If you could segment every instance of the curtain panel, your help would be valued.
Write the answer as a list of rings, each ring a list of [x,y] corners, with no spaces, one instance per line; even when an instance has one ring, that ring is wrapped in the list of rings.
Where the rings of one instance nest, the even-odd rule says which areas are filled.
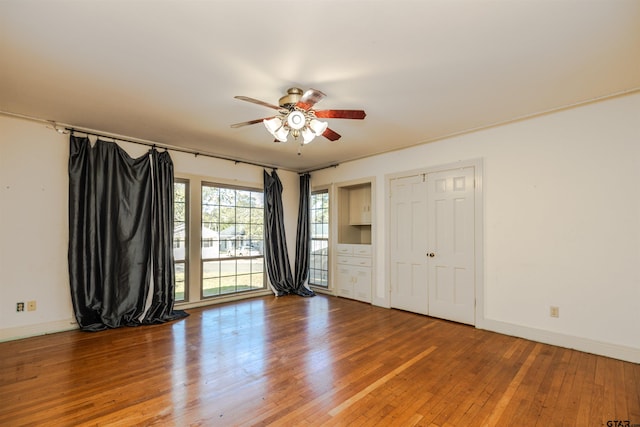
[[[118,327],[163,322],[186,316],[186,312],[173,312],[174,269],[172,250],[173,180],[173,166],[168,153],[159,153],[154,148],[146,155],[133,159],[115,143],[98,140],[92,148],[88,137],[71,136],[69,163],[69,242],[68,257],[71,294],[75,317],[82,330],[94,331]]]
[[[263,170],[264,184],[264,214],[265,262],[269,279],[273,292],[278,296],[283,296],[294,292],[293,279],[289,262],[283,217],[282,198],[282,184],[275,170],[270,174]]]
[[[308,195],[306,199],[306,208],[300,206],[298,225],[298,234],[296,242],[296,278],[294,282],[288,255],[282,203],[282,184],[275,170],[270,174],[263,170],[265,207],[264,212],[265,248],[265,263],[273,292],[278,296],[282,296],[290,294],[295,294],[306,297],[316,295],[304,286],[308,273],[309,242],[305,240],[309,238],[308,209]],[[305,219],[300,220],[301,210],[305,210]],[[301,188],[301,201],[303,192]],[[308,193],[308,183],[306,193]]]
[[[300,189],[298,219],[297,229],[296,244],[295,276],[295,287],[297,295],[306,296],[315,296],[314,292],[308,288],[307,283],[309,272],[310,250],[310,211],[309,207],[310,203],[310,174],[309,173],[299,175]]]

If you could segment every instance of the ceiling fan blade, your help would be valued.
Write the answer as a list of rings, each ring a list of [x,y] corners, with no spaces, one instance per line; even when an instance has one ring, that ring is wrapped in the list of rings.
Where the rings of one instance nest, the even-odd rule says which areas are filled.
[[[322,92],[318,90],[314,89],[310,89],[305,92],[297,103],[296,102],[296,107],[306,110],[310,109],[318,102],[323,99],[326,95]]]
[[[332,118],[355,119],[365,119],[366,115],[365,111],[361,110],[320,110],[315,112],[316,117],[321,118]]]
[[[334,131],[329,128],[327,128],[322,135],[323,136],[331,141],[336,141],[341,138],[341,135],[340,135]]]
[[[279,110],[283,108],[269,103],[252,98],[244,96],[235,96],[234,98],[245,101],[260,105],[278,110]]]
[[[259,123],[266,119],[270,119],[274,117],[268,117],[264,118],[256,119],[244,122],[233,124],[232,123],[231,128],[238,128],[243,126],[250,125],[254,124]]]

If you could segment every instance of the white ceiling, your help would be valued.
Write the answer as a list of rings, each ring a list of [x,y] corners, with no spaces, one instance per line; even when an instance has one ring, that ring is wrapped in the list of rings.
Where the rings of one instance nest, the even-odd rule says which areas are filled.
[[[0,5],[0,111],[54,121],[71,126],[300,171],[406,147],[640,88],[640,0],[447,0],[437,1],[369,0],[219,1],[85,0],[1,0]],[[298,143],[276,144],[261,123],[233,130],[230,124],[273,115],[272,109],[234,99],[239,94],[275,104],[291,86],[319,89],[328,95],[316,109],[363,109],[368,113],[365,121],[330,119],[330,127],[343,136],[337,143],[319,137],[297,154]]]

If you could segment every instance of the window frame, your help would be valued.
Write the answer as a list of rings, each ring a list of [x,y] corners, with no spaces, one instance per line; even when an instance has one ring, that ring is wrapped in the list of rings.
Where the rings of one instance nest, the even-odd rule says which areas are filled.
[[[327,251],[325,256],[326,264],[326,268],[314,268],[313,263],[313,255],[310,254],[309,271],[309,275],[308,282],[310,286],[323,290],[329,290],[331,281],[331,210],[331,193],[328,188],[322,188],[312,189],[310,197],[309,209],[310,235],[310,252],[313,252],[314,241],[319,241],[326,242],[325,246]],[[318,194],[322,194],[326,195],[327,202],[327,206],[322,208],[326,213],[327,221],[318,223],[314,222],[314,217],[313,213],[314,207],[313,197]],[[326,231],[326,237],[318,238],[314,236],[314,224],[324,224]],[[325,273],[326,277],[326,284],[318,283],[314,283],[315,277],[312,273],[313,269]]]
[[[190,229],[189,225],[190,211],[190,180],[183,178],[174,177],[174,202],[174,211],[173,226],[174,230],[173,235],[174,240],[171,247],[175,250],[180,248],[175,246],[175,229],[176,221],[175,214],[176,210],[175,191],[175,184],[184,184],[185,189],[184,190],[185,195],[184,200],[184,216],[183,220],[184,224],[184,260],[176,260],[174,251],[174,272],[175,274],[177,264],[183,264],[184,272],[184,285],[183,298],[179,300],[176,297],[175,291],[176,293],[175,280],[174,283],[174,302],[179,304],[189,302],[189,265],[190,253],[189,249],[190,243]]]
[[[201,301],[236,296],[249,293],[268,291],[266,267],[264,259],[264,192],[263,188],[230,184],[222,182],[203,180],[200,183],[200,222],[199,237],[200,254],[199,258],[200,270],[200,278],[199,282],[200,296]],[[237,191],[244,191],[252,193],[258,193],[262,195],[262,206],[254,207],[250,201],[249,206],[237,205],[237,193],[234,194],[234,205],[225,207],[233,208],[236,213],[238,209],[249,209],[249,223],[238,223],[236,218],[234,223],[221,222],[219,218],[215,232],[220,232],[220,224],[231,224],[237,229],[238,224],[248,225],[251,229],[252,209],[261,209],[259,217],[260,221],[259,225],[262,231],[259,239],[253,239],[250,231],[248,239],[238,240],[237,237],[226,242],[223,249],[219,234],[217,240],[212,240],[218,243],[217,257],[205,256],[202,252],[204,240],[202,234],[205,224],[213,224],[209,221],[205,221],[203,213],[205,207],[204,192],[205,187]],[[205,277],[205,263],[212,262],[221,262],[235,261],[235,274],[227,276],[216,276],[220,278],[234,276],[236,290],[232,292],[220,292],[213,294],[205,294],[205,281],[210,278]],[[252,274],[258,274],[253,272],[253,260],[261,259],[262,267],[260,273],[262,277],[261,288],[253,287]],[[238,261],[249,260],[249,273],[238,274]],[[238,289],[238,277],[247,276],[249,280],[249,289]],[[248,240],[249,255],[238,253],[239,248],[245,248],[245,240]],[[255,242],[262,251],[259,255],[252,252]],[[227,243],[232,242],[231,249],[227,249]],[[226,256],[222,255],[224,250],[228,251]],[[225,206],[218,201],[218,207]],[[240,247],[238,242],[242,242]]]

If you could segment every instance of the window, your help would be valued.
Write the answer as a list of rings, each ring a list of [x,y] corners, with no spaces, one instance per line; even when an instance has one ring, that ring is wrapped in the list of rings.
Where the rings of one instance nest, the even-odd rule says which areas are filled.
[[[263,192],[259,190],[225,186],[216,184],[202,183],[202,213],[201,250],[202,276],[201,288],[202,298],[225,295],[266,288],[263,249],[264,242],[263,233],[264,201]]]
[[[186,301],[187,297],[187,280],[188,238],[189,235],[187,226],[188,210],[188,181],[180,179],[174,179],[174,199],[173,248],[175,272],[175,281],[174,296],[176,302]]]
[[[309,279],[309,284],[328,288],[328,275],[329,221],[329,197],[328,190],[312,191],[310,203],[310,219],[311,249]]]

